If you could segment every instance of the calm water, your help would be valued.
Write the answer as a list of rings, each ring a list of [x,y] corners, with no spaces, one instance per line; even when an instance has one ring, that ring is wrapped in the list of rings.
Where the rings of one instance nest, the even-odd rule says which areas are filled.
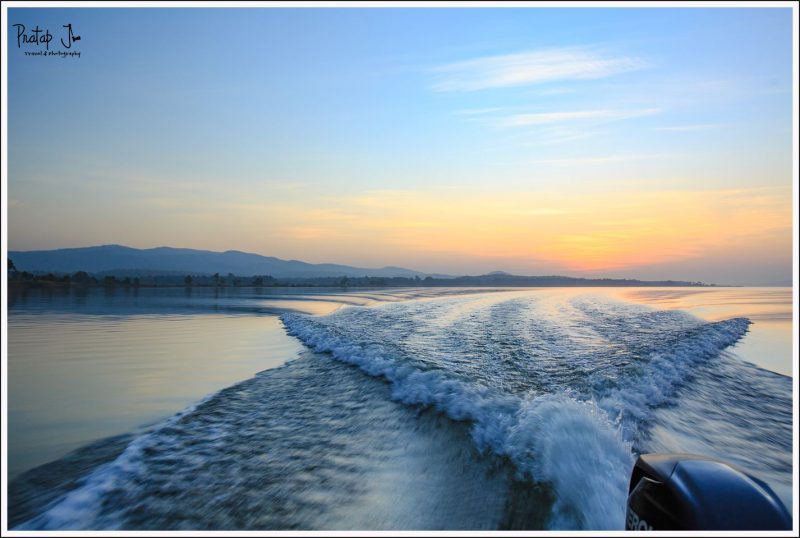
[[[31,292],[9,296],[9,438],[10,520],[24,528],[278,529],[621,528],[627,481],[636,453],[658,451],[707,453],[733,463],[767,480],[791,509],[792,437],[791,290],[782,288],[658,289],[549,289],[525,290],[440,289],[349,292],[338,290],[152,290],[76,293]]]

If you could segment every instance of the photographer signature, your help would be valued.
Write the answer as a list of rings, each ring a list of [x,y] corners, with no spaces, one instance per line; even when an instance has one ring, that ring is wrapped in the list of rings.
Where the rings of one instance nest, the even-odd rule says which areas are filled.
[[[44,44],[47,50],[49,50],[49,45],[53,38],[53,36],[48,29],[40,29],[38,25],[27,34],[25,25],[21,24],[12,25],[17,29],[17,35],[18,49],[23,44],[32,44],[36,46]],[[67,29],[66,36],[60,38],[62,46],[67,49],[71,48],[73,43],[80,40],[81,36],[73,34],[72,24],[67,24],[62,27]]]

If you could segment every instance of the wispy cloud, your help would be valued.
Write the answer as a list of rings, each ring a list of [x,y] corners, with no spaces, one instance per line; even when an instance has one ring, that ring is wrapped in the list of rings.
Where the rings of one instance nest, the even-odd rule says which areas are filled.
[[[567,129],[557,128],[555,129],[546,129],[530,133],[526,139],[518,143],[519,146],[532,146],[551,145],[568,143],[595,137],[602,133],[598,131],[590,131],[583,129]]]
[[[624,72],[638,69],[645,66],[645,62],[637,58],[605,56],[589,48],[579,47],[573,47],[521,52],[513,54],[483,57],[441,66],[434,70],[437,74],[437,79],[433,86],[435,91],[472,91],[493,88],[530,85],[563,80],[597,79]]]
[[[569,88],[565,88],[552,88],[544,89],[538,92],[539,95],[544,96],[556,96],[574,93],[576,90]]]
[[[716,124],[696,124],[694,125],[683,125],[673,126],[657,127],[653,129],[659,131],[678,132],[688,132],[706,130],[716,128],[720,126]]]
[[[492,114],[503,111],[505,109],[502,107],[486,107],[488,108],[466,109],[456,110],[454,114],[460,116],[481,116],[485,115]]]
[[[608,109],[536,113],[518,114],[505,117],[500,119],[497,124],[501,127],[511,127],[530,126],[560,123],[569,121],[584,120],[593,120],[614,121],[657,114],[661,111],[657,108],[648,108],[646,109],[620,110]]]
[[[614,155],[591,157],[563,158],[564,159],[545,159],[526,161],[530,164],[563,165],[585,165],[614,163],[644,160],[659,159],[668,157],[671,155],[659,154],[641,154],[637,155]]]

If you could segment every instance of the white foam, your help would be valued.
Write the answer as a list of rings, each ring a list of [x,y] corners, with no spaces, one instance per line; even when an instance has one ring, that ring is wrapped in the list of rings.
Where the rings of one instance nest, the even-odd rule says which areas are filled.
[[[553,394],[524,398],[506,395],[487,387],[452,378],[443,370],[422,371],[404,363],[402,357],[392,357],[379,345],[358,345],[348,341],[316,318],[295,314],[285,314],[282,318],[289,332],[317,352],[327,352],[340,361],[357,366],[369,375],[382,377],[392,383],[392,397],[407,404],[432,406],[454,420],[472,421],[472,437],[478,447],[509,458],[521,473],[537,481],[551,483],[557,496],[550,528],[618,529],[623,527],[627,480],[634,460],[630,438],[630,426],[649,414],[649,408],[665,402],[694,364],[713,356],[742,337],[749,323],[747,319],[735,319],[703,326],[667,350],[652,356],[638,376],[594,399],[582,399],[564,394]]]
[[[687,330],[685,337],[645,359],[638,370],[609,389],[599,389],[593,394],[563,393],[512,395],[441,369],[423,370],[410,364],[401,351],[370,339],[370,322],[347,326],[357,332],[352,334],[327,324],[324,319],[297,314],[284,314],[282,319],[289,332],[316,351],[330,353],[336,360],[356,366],[369,375],[386,379],[391,385],[392,398],[410,405],[431,406],[454,420],[471,422],[471,437],[478,448],[509,459],[521,475],[552,485],[556,498],[549,526],[553,528],[615,529],[623,526],[627,480],[634,457],[632,450],[637,424],[648,417],[653,407],[667,402],[697,364],[714,356],[746,334],[749,321],[744,318],[703,325]],[[86,477],[81,485],[44,513],[21,525],[18,529],[113,528],[120,521],[111,514],[101,514],[103,498],[141,471],[143,450],[160,440],[157,433],[199,406],[200,402],[165,422],[158,430],[135,439],[116,460],[98,468]]]
[[[112,530],[118,527],[113,517],[107,517],[103,522],[99,522],[103,506],[102,501],[105,496],[125,483],[127,477],[134,476],[141,468],[141,458],[145,449],[158,442],[159,433],[194,411],[197,407],[214,397],[218,391],[207,396],[161,423],[156,430],[142,435],[133,440],[116,459],[98,467],[82,479],[80,486],[71,491],[41,514],[17,526],[15,530],[93,529],[101,527],[105,530]]]
[[[694,329],[691,333],[668,349],[652,354],[636,376],[623,379],[620,385],[597,396],[598,405],[606,411],[609,416],[621,421],[625,432],[625,438],[630,441],[634,440],[638,425],[651,417],[653,408],[670,402],[677,388],[691,376],[694,368],[701,362],[714,357],[728,347],[734,344],[746,334],[750,321],[745,318],[736,318],[707,324]]]

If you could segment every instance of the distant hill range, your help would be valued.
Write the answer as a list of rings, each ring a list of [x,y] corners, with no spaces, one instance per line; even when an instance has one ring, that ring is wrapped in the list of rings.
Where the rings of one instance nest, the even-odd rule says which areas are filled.
[[[435,286],[664,286],[702,286],[701,282],[672,281],[644,281],[632,279],[592,279],[562,276],[520,276],[498,271],[476,276],[453,276],[438,274],[430,274],[398,267],[385,267],[377,269],[363,268],[334,264],[313,264],[295,260],[288,260],[237,251],[216,252],[200,250],[165,247],[138,249],[117,245],[37,251],[9,251],[8,255],[18,270],[36,274],[70,274],[81,271],[100,276],[133,277],[164,276],[169,281],[188,275],[208,276],[217,273],[224,276],[230,273],[240,277],[269,276],[292,285],[337,285],[340,278],[370,279],[360,284],[367,285],[376,284],[372,279],[377,278],[383,279],[382,285],[413,285],[417,283]]]
[[[655,281],[645,281],[633,279],[594,278],[594,279],[554,275],[550,276],[529,276],[513,275],[500,271],[496,271],[485,275],[451,277],[446,280],[438,279],[433,279],[434,285],[477,287],[482,286],[513,287],[606,287],[649,286],[658,287],[677,286],[681,287],[696,286],[709,286],[700,282],[678,281],[673,280]]]
[[[313,264],[295,260],[288,260],[231,250],[222,252],[166,247],[147,249],[137,249],[119,245],[105,245],[92,247],[34,251],[9,251],[8,256],[19,270],[34,273],[50,272],[57,273],[72,273],[80,271],[96,274],[112,274],[120,276],[135,276],[159,274],[175,274],[208,275],[216,273],[223,275],[230,273],[241,276],[268,275],[278,278],[351,277],[425,277],[429,274],[398,267],[385,267],[377,269],[361,268],[335,264]]]

